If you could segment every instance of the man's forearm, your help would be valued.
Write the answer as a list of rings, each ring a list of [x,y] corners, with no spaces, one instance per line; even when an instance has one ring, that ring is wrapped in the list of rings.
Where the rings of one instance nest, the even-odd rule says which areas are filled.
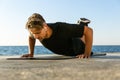
[[[85,35],[86,36],[85,39],[86,44],[85,49],[85,54],[89,56],[91,55],[92,46],[93,40],[93,30],[90,28],[88,28]]]
[[[34,49],[36,40],[33,38],[29,37],[29,53],[30,55],[34,55]]]

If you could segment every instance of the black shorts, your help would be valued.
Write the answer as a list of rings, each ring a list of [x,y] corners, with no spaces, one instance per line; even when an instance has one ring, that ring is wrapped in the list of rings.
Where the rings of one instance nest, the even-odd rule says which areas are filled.
[[[72,56],[77,56],[75,55],[83,54],[85,51],[85,43],[79,38],[74,38],[72,39],[73,43],[73,47],[74,53]]]

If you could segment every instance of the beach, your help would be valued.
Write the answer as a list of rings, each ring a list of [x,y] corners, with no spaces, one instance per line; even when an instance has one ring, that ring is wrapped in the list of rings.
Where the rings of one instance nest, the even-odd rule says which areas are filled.
[[[55,58],[54,61],[52,58],[46,59],[39,59],[40,58],[38,55],[38,59],[35,60],[36,59],[18,60],[10,60],[6,59],[14,56],[4,56],[0,57],[0,79],[3,80],[38,80],[120,80],[120,53],[115,53],[117,54],[108,54],[105,56],[94,56],[89,59],[85,59],[71,58],[67,58],[59,59]],[[19,56],[15,56],[13,57],[17,57]]]

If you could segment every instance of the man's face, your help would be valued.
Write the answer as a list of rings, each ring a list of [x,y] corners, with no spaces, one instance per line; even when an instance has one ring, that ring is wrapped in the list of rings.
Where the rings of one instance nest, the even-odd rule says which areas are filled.
[[[46,30],[44,28],[44,26],[42,29],[36,28],[32,28],[28,30],[31,32],[35,39],[37,39],[42,40],[46,38],[47,34]]]

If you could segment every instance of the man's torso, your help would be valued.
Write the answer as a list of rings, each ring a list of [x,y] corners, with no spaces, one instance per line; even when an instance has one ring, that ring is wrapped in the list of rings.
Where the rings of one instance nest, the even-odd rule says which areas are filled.
[[[49,39],[45,39],[40,42],[47,48],[53,52],[57,54],[63,54],[68,55],[66,54],[74,53],[73,46],[73,44],[72,39],[78,37],[82,37],[84,29],[84,27],[79,25],[75,24],[62,23],[58,22],[58,23],[51,24],[53,23],[47,25],[52,29],[53,33],[51,37]]]

